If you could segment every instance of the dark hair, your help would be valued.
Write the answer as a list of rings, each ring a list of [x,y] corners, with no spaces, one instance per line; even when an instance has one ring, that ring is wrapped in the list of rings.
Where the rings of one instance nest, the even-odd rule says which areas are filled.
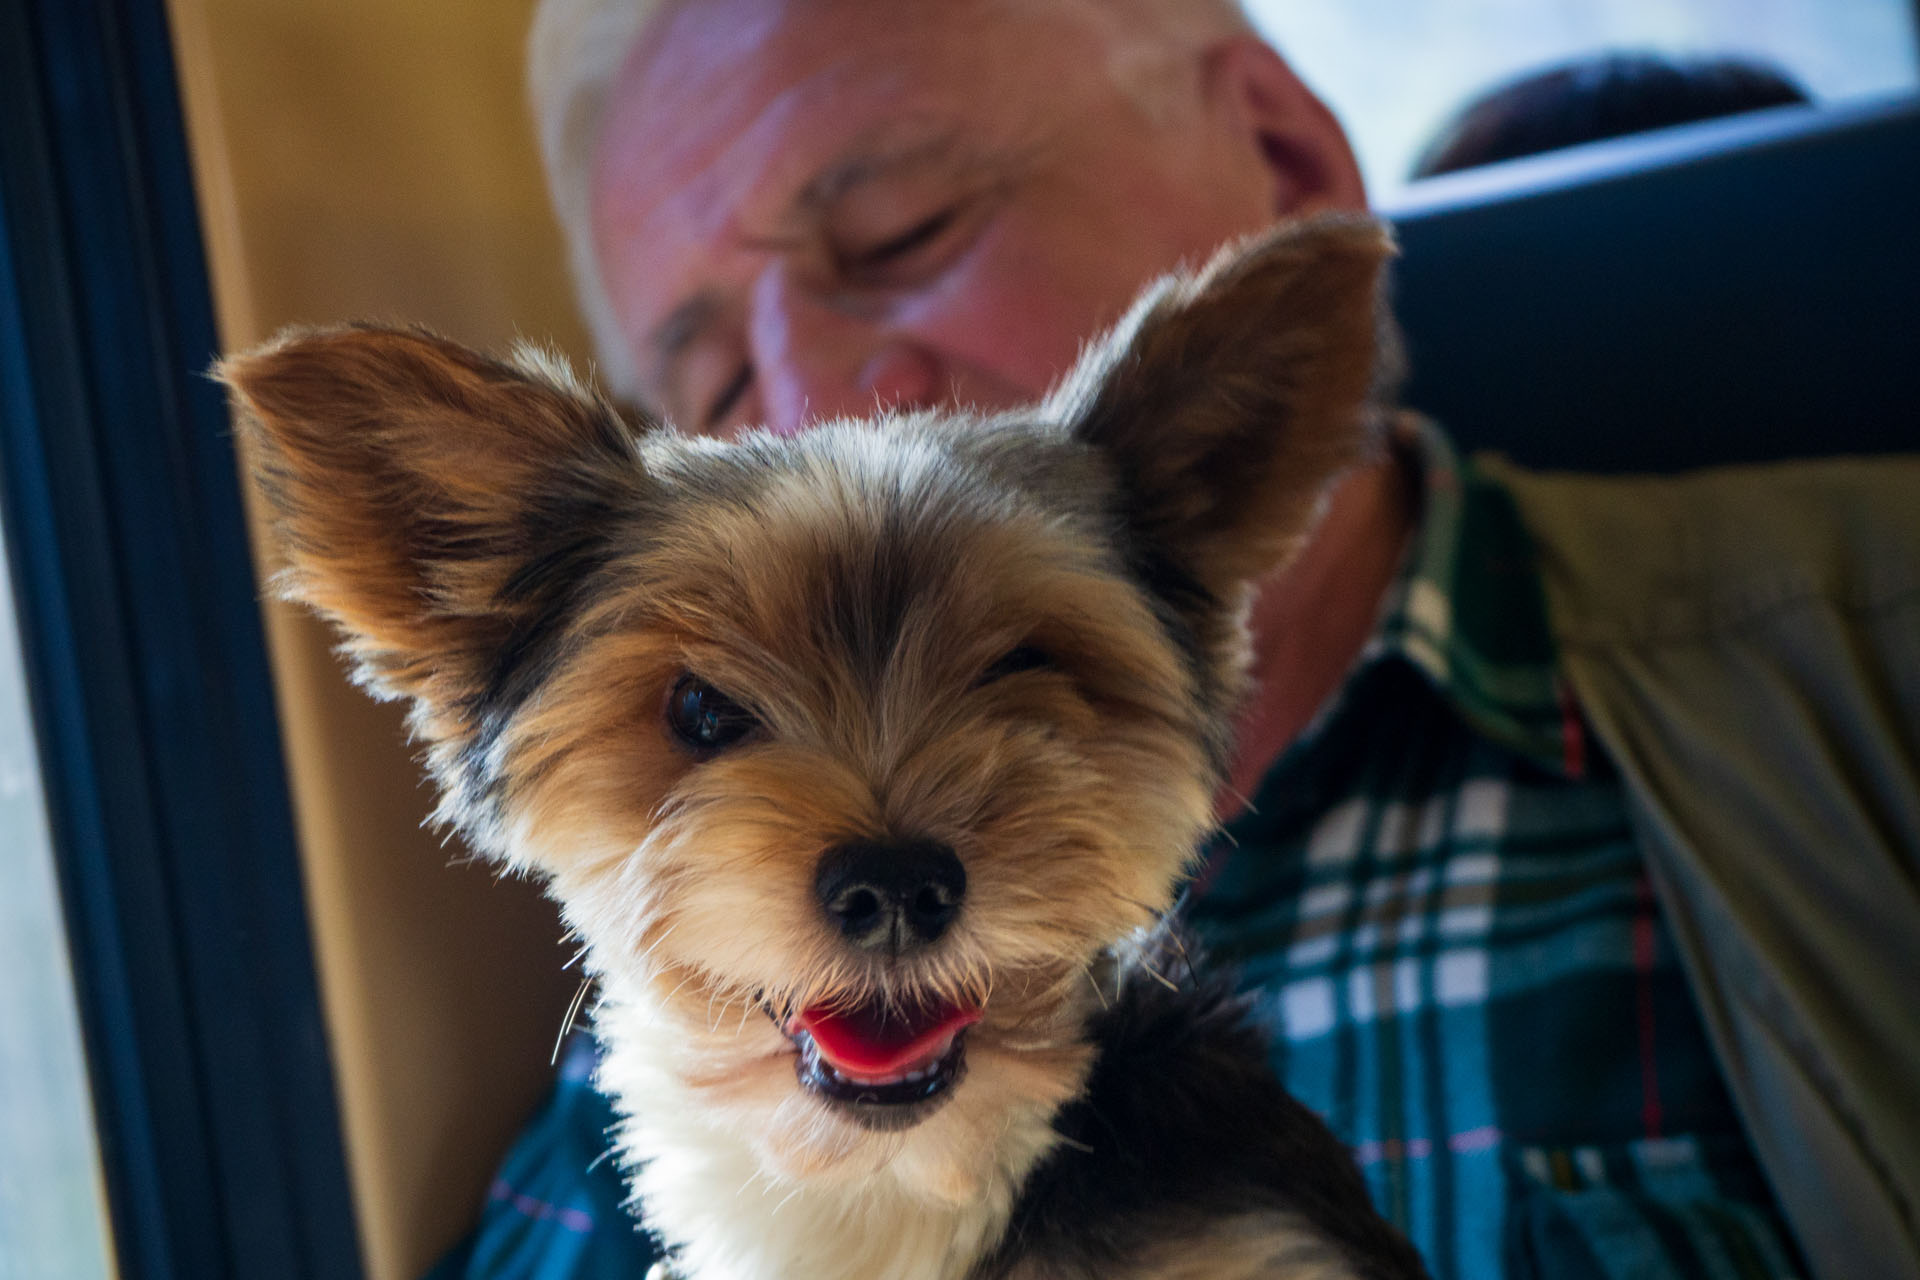
[[[1457,112],[1424,149],[1410,176],[1421,178],[1592,141],[1762,108],[1811,101],[1808,93],[1782,71],[1764,64],[1728,58],[1673,60],[1647,53],[1607,53],[1528,74],[1482,95]]]

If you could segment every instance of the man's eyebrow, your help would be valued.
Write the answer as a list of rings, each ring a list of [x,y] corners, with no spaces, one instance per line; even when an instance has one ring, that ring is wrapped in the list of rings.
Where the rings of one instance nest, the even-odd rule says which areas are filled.
[[[904,171],[955,161],[959,152],[956,133],[944,132],[936,136],[918,139],[906,146],[888,146],[876,140],[854,148],[847,157],[816,174],[801,190],[793,203],[796,214],[818,216],[850,191],[866,183]]]

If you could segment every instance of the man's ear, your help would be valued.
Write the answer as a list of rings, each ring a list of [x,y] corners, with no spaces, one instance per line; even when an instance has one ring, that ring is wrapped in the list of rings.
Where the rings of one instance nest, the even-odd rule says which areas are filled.
[[[1269,212],[1273,218],[1297,218],[1328,210],[1357,210],[1366,207],[1365,183],[1346,133],[1334,115],[1269,44],[1253,33],[1239,33],[1217,40],[1204,52],[1203,84],[1211,110],[1217,111],[1267,177],[1270,195]]]
[[[1122,517],[1138,549],[1220,602],[1237,602],[1240,588],[1286,562],[1306,539],[1330,481],[1364,454],[1376,429],[1382,381],[1392,345],[1380,297],[1382,268],[1394,251],[1389,233],[1373,220],[1342,215],[1295,224],[1228,247],[1197,275],[1167,278],[1148,290],[1111,335],[1093,348],[1049,401],[1049,415],[1106,455],[1118,474]]]
[[[268,507],[275,541],[287,567],[274,580],[280,594],[311,606],[341,627],[358,681],[380,696],[414,699],[414,730],[443,745],[468,737],[496,687],[514,677],[513,655],[564,611],[569,594],[604,557],[622,512],[630,512],[644,484],[635,435],[609,405],[579,388],[560,361],[525,351],[506,364],[421,332],[356,327],[289,332],[258,350],[222,360],[212,373],[230,388],[244,455]]]

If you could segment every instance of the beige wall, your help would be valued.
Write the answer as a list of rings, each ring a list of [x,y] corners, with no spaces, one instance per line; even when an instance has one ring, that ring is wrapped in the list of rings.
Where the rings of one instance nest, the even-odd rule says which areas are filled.
[[[419,321],[481,347],[499,348],[518,335],[555,338],[565,350],[583,352],[520,94],[520,48],[531,0],[172,0],[171,7],[223,344],[244,347],[290,322],[365,318]],[[266,615],[365,1256],[371,1280],[412,1280],[469,1226],[499,1153],[548,1080],[548,1057],[573,980],[562,971],[556,915],[528,885],[495,883],[490,872],[419,826],[430,805],[394,707],[375,705],[345,683],[325,633],[308,618],[269,604]]]

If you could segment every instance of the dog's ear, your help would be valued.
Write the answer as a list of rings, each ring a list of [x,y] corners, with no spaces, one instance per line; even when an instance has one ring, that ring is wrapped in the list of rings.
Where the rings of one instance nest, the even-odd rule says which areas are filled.
[[[567,595],[603,556],[618,517],[645,482],[634,433],[605,402],[579,389],[561,362],[529,352],[503,364],[422,332],[355,327],[291,332],[255,351],[221,361],[212,372],[229,387],[247,461],[265,501],[285,569],[275,579],[280,593],[314,608],[341,627],[358,681],[380,696],[413,698],[415,731],[442,742],[466,735],[491,686],[511,677],[512,654],[563,609]]]
[[[1228,247],[1195,275],[1169,277],[1147,291],[1122,323],[1087,355],[1049,402],[1049,415],[1107,454],[1118,472],[1125,519],[1142,552],[1220,601],[1238,600],[1239,588],[1285,562],[1305,539],[1330,480],[1363,454],[1373,431],[1383,366],[1391,357],[1379,277],[1394,248],[1386,228],[1369,219],[1342,215],[1301,223]]]

